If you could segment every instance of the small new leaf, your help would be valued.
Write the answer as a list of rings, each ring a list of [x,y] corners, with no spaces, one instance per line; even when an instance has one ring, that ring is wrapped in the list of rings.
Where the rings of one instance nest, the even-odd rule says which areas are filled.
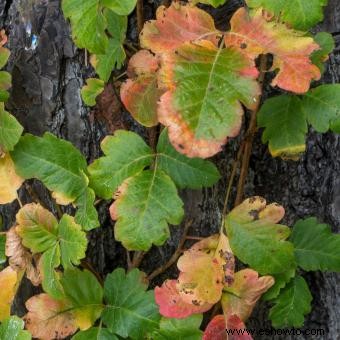
[[[309,218],[304,220],[299,220],[294,226],[290,239],[294,245],[294,252],[298,266],[307,271],[315,271],[319,270],[326,271],[340,271],[340,255],[339,251],[340,247],[340,235],[333,234],[329,225],[325,224],[319,224],[316,218]]]
[[[102,317],[104,324],[108,327],[110,331],[124,338],[139,339],[143,338],[149,333],[158,328],[159,321],[160,317],[157,306],[154,301],[153,291],[147,291],[147,284],[145,284],[145,275],[137,269],[133,269],[127,275],[123,269],[119,268],[107,276],[104,285],[104,294],[106,305]]]
[[[266,206],[266,200],[258,196],[248,199],[234,209],[227,215],[225,224],[231,247],[235,255],[243,262],[249,265],[261,274],[274,274],[281,273],[295,267],[294,248],[292,243],[285,241],[290,234],[290,230],[287,226],[276,224],[284,217],[284,209],[276,203]]]
[[[274,301],[274,306],[270,309],[269,316],[273,326],[276,328],[293,327],[297,328],[302,326],[304,322],[304,316],[311,311],[311,306],[312,296],[305,280],[300,276],[295,276],[281,291],[278,297]]]
[[[89,106],[94,106],[96,103],[96,97],[101,93],[104,91],[104,86],[105,84],[103,80],[94,78],[90,78],[86,80],[87,84],[88,85],[84,85],[81,91],[82,98],[85,104]]]
[[[158,245],[162,245],[169,236],[169,232],[168,223],[177,225],[181,222],[184,213],[183,208],[183,203],[178,195],[176,187],[168,175],[156,168],[152,170],[146,170],[126,180],[119,189],[116,200],[110,208],[111,218],[117,221],[115,225],[115,239],[122,242],[125,248],[131,250],[142,250],[147,251],[153,244]]]

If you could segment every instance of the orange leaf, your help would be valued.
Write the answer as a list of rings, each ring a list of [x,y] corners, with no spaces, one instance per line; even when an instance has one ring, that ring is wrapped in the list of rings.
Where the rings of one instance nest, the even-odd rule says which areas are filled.
[[[65,302],[61,300],[54,300],[46,294],[42,294],[31,297],[26,303],[26,307],[28,312],[24,317],[26,328],[32,333],[33,337],[38,338],[43,340],[62,339],[76,332],[77,327],[73,314],[67,311],[67,306]]]
[[[223,234],[219,235],[214,235],[203,240],[195,244],[180,257],[177,264],[178,268],[181,272],[178,279],[177,289],[184,302],[200,305],[206,303],[212,304],[217,303],[220,299],[222,294],[222,290],[225,284],[228,285],[233,282],[234,258],[231,251],[227,237]]]
[[[176,285],[176,280],[166,280],[161,287],[155,287],[154,294],[155,292],[155,299],[160,308],[159,310],[160,314],[166,317],[171,318],[185,318],[191,315],[205,312],[211,308],[213,304],[207,304],[207,303],[200,305],[195,305],[191,303],[187,303],[182,299],[177,290]]]
[[[4,320],[10,316],[10,311],[11,305],[15,295],[17,286],[18,276],[17,272],[10,267],[6,267],[5,269],[0,272],[0,321]]]
[[[308,91],[311,81],[320,79],[321,74],[317,66],[313,65],[310,59],[311,53],[321,48],[317,45],[311,37],[303,36],[304,33],[290,29],[285,25],[269,19],[265,17],[261,9],[249,15],[245,8],[240,8],[233,16],[230,22],[231,26],[231,31],[225,35],[225,40],[226,46],[232,46],[251,59],[254,60],[258,55],[270,53],[274,55],[273,65],[272,69],[280,69],[272,83],[273,86],[278,86],[285,90],[297,93],[304,93]]]
[[[120,93],[122,102],[134,118],[143,125],[149,127],[156,125],[158,123],[157,114],[157,103],[163,91],[158,88],[157,79],[157,71],[159,67],[158,57],[153,56],[148,50],[142,50],[138,52],[130,59],[128,69],[128,76],[133,79],[128,79],[121,87]]]
[[[257,272],[251,269],[245,269],[235,273],[233,285],[225,289],[222,298],[222,305],[225,316],[229,318],[232,315],[237,315],[241,320],[246,321],[250,315],[256,303],[263,293],[267,291],[274,283],[273,277],[269,276],[263,276],[259,278]]]
[[[212,42],[217,46],[218,37],[216,37],[219,33],[215,27],[213,19],[208,13],[196,7],[185,5],[181,5],[175,2],[168,8],[161,6],[157,9],[156,20],[151,20],[145,24],[140,36],[141,47],[149,49],[155,53],[164,53],[175,49],[184,43],[203,38]]]

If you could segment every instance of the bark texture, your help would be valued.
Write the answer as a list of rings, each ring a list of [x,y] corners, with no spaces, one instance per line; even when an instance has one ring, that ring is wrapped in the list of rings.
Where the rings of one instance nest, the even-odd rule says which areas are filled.
[[[75,48],[70,37],[70,29],[61,12],[59,0],[0,0],[0,26],[5,27],[9,37],[9,47],[12,52],[8,69],[14,78],[10,101],[6,104],[9,110],[17,117],[27,132],[39,135],[49,130],[58,136],[69,140],[83,152],[89,162],[100,155],[99,142],[105,135],[122,126],[133,129],[146,136],[145,130],[135,124],[119,105],[116,98],[102,102],[93,111],[85,106],[81,100],[80,91],[85,79],[94,74],[87,62],[85,53]],[[339,232],[340,218],[340,136],[331,133],[321,134],[309,131],[307,151],[298,162],[274,159],[269,155],[267,146],[261,144],[259,133],[255,141],[246,188],[246,196],[261,195],[270,202],[274,201],[283,205],[286,210],[285,224],[291,225],[300,218],[314,216],[332,226],[334,232]],[[239,137],[228,144],[223,152],[214,158],[224,178],[213,188],[197,191],[186,190],[181,193],[185,203],[186,220],[194,220],[189,234],[207,236],[219,230],[226,186],[239,141]],[[314,296],[312,312],[306,319],[305,328],[324,328],[327,334],[322,339],[340,339],[340,321],[338,314],[340,307],[340,274],[313,273],[305,275]],[[89,233],[88,261],[102,276],[119,266],[125,266],[126,256],[124,249],[114,240],[113,225],[108,215],[108,203],[99,203],[100,228]],[[321,83],[340,83],[340,1],[330,0],[325,12],[325,21],[315,29],[331,32],[336,40],[336,47],[330,58]],[[152,249],[144,258],[140,267],[148,273],[167,261],[176,248],[182,228],[172,227],[172,236],[165,246]],[[20,190],[20,197],[25,204],[34,198],[42,201],[53,210],[49,194],[38,181],[30,181],[28,185]],[[218,9],[211,11],[218,26],[224,28],[230,16],[243,2],[239,0],[229,0],[227,4]],[[260,303],[247,326],[251,328],[271,328],[267,320],[268,306]],[[27,282],[23,282],[13,310],[21,315],[25,313],[24,300],[37,291]],[[17,203],[0,207],[0,211],[7,229],[13,224],[18,207]],[[144,1],[144,14],[146,19],[152,19],[161,0]],[[129,20],[129,40],[137,42],[136,18],[133,14]],[[176,274],[176,269],[172,268],[151,282],[153,286]],[[313,336],[283,336],[276,339],[313,339]],[[273,89],[266,87],[265,97],[274,93]],[[116,108],[111,116],[107,114],[109,106]],[[262,336],[257,339],[273,339],[273,337]],[[235,195],[233,190],[230,206]]]

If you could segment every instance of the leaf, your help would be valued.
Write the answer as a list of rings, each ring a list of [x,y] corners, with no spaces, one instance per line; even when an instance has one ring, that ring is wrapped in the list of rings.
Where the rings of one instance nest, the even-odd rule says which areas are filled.
[[[58,223],[53,214],[38,204],[32,203],[24,206],[20,209],[16,216],[17,225],[16,230],[17,234],[22,238],[22,243],[25,247],[30,249],[34,253],[43,252],[54,246],[57,241]]]
[[[6,64],[9,58],[10,54],[10,50],[2,46],[6,43],[7,43],[7,37],[3,29],[0,34],[1,35],[2,41],[0,44],[0,68],[3,68]]]
[[[0,90],[6,90],[10,88],[11,86],[11,82],[12,78],[10,73],[4,71],[0,71]]]
[[[19,317],[15,316],[11,316],[11,317],[3,321],[0,325],[0,339],[13,340],[31,340],[31,336],[29,332],[25,330],[23,330],[24,328],[24,322]]]
[[[262,294],[266,292],[274,283],[273,277],[269,276],[265,276],[259,277],[257,272],[251,269],[245,269],[235,273],[234,282],[230,287],[225,287],[221,302],[224,314],[227,319],[233,315],[237,315],[242,321],[246,321],[251,314],[256,303],[260,298]]]
[[[120,94],[122,102],[126,108],[137,121],[141,124],[148,127],[154,126],[158,124],[157,112],[158,102],[160,97],[163,92],[158,86],[158,75],[157,71],[159,67],[159,59],[146,50],[141,50],[134,55],[129,61],[128,72],[130,78],[121,87]]]
[[[177,288],[177,280],[167,280],[163,282],[162,287],[155,287],[155,298],[156,302],[159,306],[159,310],[160,314],[166,317],[171,318],[185,318],[193,314],[203,313],[209,310],[213,305],[207,303],[200,305],[195,305],[191,303],[185,302],[182,298]]]
[[[72,340],[87,340],[91,339],[102,340],[119,340],[114,334],[110,333],[108,329],[99,327],[94,327],[85,331],[81,331],[76,334],[72,337]]]
[[[101,147],[105,155],[102,157],[96,160],[87,168],[90,175],[90,185],[95,191],[97,195],[106,199],[110,199],[119,186],[125,179],[138,173],[146,167],[152,164],[153,156],[152,151],[140,136],[133,132],[122,130],[117,130],[114,136],[107,136],[101,143]],[[129,146],[129,152],[125,149]]]
[[[101,0],[101,3],[106,7],[110,9],[117,14],[122,16],[130,14],[136,6],[137,0],[123,0],[125,1],[117,0]]]
[[[279,156],[285,159],[290,159],[297,160],[300,154],[305,151],[306,147],[305,140],[308,129],[306,119],[306,114],[302,103],[300,99],[291,95],[281,95],[266,100],[258,113],[257,117],[258,127],[265,127],[262,137],[262,142],[265,143],[269,142],[269,151],[274,158]]]
[[[30,299],[26,301],[26,307],[28,312],[24,317],[26,329],[34,336],[32,337],[46,340],[61,339],[73,334],[78,328],[72,313],[68,309],[67,303],[63,300],[54,300],[46,294],[40,294],[30,298]]]
[[[215,27],[213,18],[206,12],[198,8],[187,5],[181,5],[173,2],[169,8],[162,6],[158,7],[156,14],[156,20],[152,20],[144,24],[144,27],[140,35],[140,43],[142,48],[150,49],[152,52],[160,54],[174,50],[182,45],[183,43],[193,41],[203,37],[216,45],[218,41],[218,37],[216,37],[219,33]]]
[[[302,102],[303,108],[306,112],[308,121],[313,127],[316,131],[324,133],[330,129],[337,133],[340,133],[340,84],[328,84],[326,85],[321,85],[316,88],[309,91],[303,98]]]
[[[290,233],[290,229],[285,226],[277,224],[284,216],[284,208],[275,203],[266,206],[266,200],[260,197],[256,196],[246,200],[241,204],[235,208],[227,215],[225,225],[229,239],[231,248],[236,256],[242,261],[261,274],[275,274],[284,272],[295,267],[294,250],[293,245],[289,242],[285,241]]]
[[[169,236],[169,232],[168,223],[177,225],[181,222],[184,213],[183,208],[183,203],[179,197],[175,185],[167,175],[159,169],[156,168],[152,170],[147,170],[127,179],[121,187],[115,201],[110,208],[111,219],[116,220],[115,229],[115,238],[122,243],[125,248],[129,250],[148,250],[153,244],[158,245],[162,245]]]
[[[18,280],[18,274],[11,267],[7,267],[0,272],[0,321],[4,321],[6,319],[10,316],[10,311],[12,302],[16,293]]]
[[[190,4],[191,3],[194,5],[198,4],[196,3],[201,3],[210,5],[216,8],[217,7],[222,5],[228,1],[226,0],[190,0]]]
[[[5,250],[6,236],[4,235],[0,235],[0,265],[4,264],[6,261]]]
[[[0,204],[5,204],[10,203],[17,198],[17,191],[21,186],[24,181],[21,177],[17,175],[13,162],[9,154],[5,154],[2,158],[0,156]]]
[[[298,266],[307,271],[314,271],[318,270],[325,271],[340,271],[340,255],[339,251],[340,247],[340,235],[332,233],[330,226],[326,224],[319,224],[316,218],[307,218],[309,219],[299,220],[294,226],[290,239],[294,246],[294,252]]]
[[[217,303],[221,297],[223,287],[232,283],[234,271],[235,261],[226,236],[217,234],[197,242],[178,259],[177,266],[180,271],[178,279],[177,288],[183,301],[196,305],[213,304]],[[231,272],[226,273],[226,268],[231,268]]]
[[[177,152],[169,142],[167,130],[164,128],[159,138],[157,148],[157,162],[158,168],[162,170],[169,175],[179,188],[184,188],[199,189],[203,187],[209,187],[216,183],[219,180],[220,176],[219,172],[215,165],[211,162],[203,160],[199,158],[189,158]]]
[[[234,138],[239,132],[241,126],[243,113],[241,102],[248,108],[254,108],[260,91],[259,86],[255,79],[258,73],[254,66],[253,61],[248,60],[235,50],[217,48],[209,41],[202,41],[194,44],[187,43],[178,48],[175,52],[167,54],[163,56],[160,79],[168,90],[160,99],[158,114],[158,118],[161,123],[168,127],[170,140],[176,150],[190,157],[196,157],[207,158],[219,152],[229,136]]]
[[[304,322],[304,315],[310,313],[312,297],[307,284],[301,276],[295,276],[281,291],[279,296],[274,301],[274,306],[270,309],[269,316],[273,326],[276,328],[293,327],[297,328],[302,326]]]
[[[108,45],[106,49],[105,54],[91,55],[90,60],[91,64],[95,69],[101,80],[108,82],[113,69],[116,68],[121,68],[123,64],[126,57],[124,48],[122,44],[124,43],[127,27],[127,16],[120,16],[116,14],[110,10],[105,10],[104,13],[108,23],[108,30],[113,37],[109,38]]]
[[[87,187],[88,183],[88,179],[85,173],[87,172],[87,164],[84,157],[70,142],[60,139],[49,133],[45,133],[42,137],[37,137],[27,134],[21,138],[11,155],[15,164],[16,173],[26,179],[35,178],[40,180],[51,191],[53,191],[52,195],[56,200],[58,204],[65,205],[74,202],[84,208],[84,202],[89,202],[88,198],[89,192]],[[88,212],[89,216],[85,216],[83,210],[81,219],[83,228],[88,231],[99,225],[97,217],[93,220],[96,213],[93,208],[84,210]],[[77,221],[80,218],[78,212]]]
[[[75,203],[77,205],[78,209],[75,215],[75,219],[76,223],[80,224],[84,230],[88,231],[98,227],[99,226],[98,215],[97,211],[94,205],[95,203],[95,193],[91,188],[87,188],[84,194],[77,199]]]
[[[96,103],[96,97],[101,93],[104,91],[104,86],[105,84],[103,80],[94,78],[88,78],[86,81],[87,85],[84,85],[82,89],[81,90],[81,95],[83,100],[86,105],[90,106],[94,106]]]
[[[313,65],[310,59],[311,53],[320,48],[314,41],[313,38],[304,36],[302,32],[294,31],[279,23],[275,20],[267,21],[260,8],[250,16],[244,8],[240,8],[233,16],[230,22],[231,26],[231,31],[225,35],[225,42],[226,46],[232,46],[237,49],[251,60],[253,60],[261,54],[265,54],[269,53],[274,55],[272,70],[279,69],[278,73],[272,82],[272,86],[277,86],[285,90],[297,93],[304,93],[308,91],[311,81],[320,79],[321,75],[320,71],[317,66]]]
[[[312,62],[320,69],[321,73],[324,73],[325,69],[324,62],[329,59],[329,54],[334,50],[335,46],[334,38],[333,37],[330,33],[326,32],[318,32],[314,37],[314,41],[320,46],[320,50],[317,50],[312,53],[311,58]]]
[[[81,330],[85,330],[91,327],[100,316],[103,309],[103,290],[99,282],[93,274],[86,270],[82,271],[78,269],[74,268],[72,269],[67,269],[61,279],[61,283],[63,287],[65,295],[69,305],[69,310],[71,310],[77,325]]]
[[[152,335],[152,340],[168,340],[172,339],[181,340],[202,340],[202,331],[199,329],[203,318],[201,314],[199,315],[193,315],[187,318],[183,319],[176,319],[162,318],[159,325],[160,329],[155,331]]]
[[[62,7],[65,17],[70,19],[72,28],[72,34],[73,40],[79,48],[86,48],[92,53],[105,53],[108,43],[108,39],[105,30],[107,25],[106,20],[102,13],[102,9],[99,0],[62,0]]]
[[[328,0],[277,0],[273,1],[269,0],[246,0],[248,6],[252,8],[257,8],[262,7],[266,10],[272,12],[276,17],[285,22],[289,24],[296,29],[303,30],[307,31],[309,29],[319,22],[323,20],[323,7],[327,5]]]
[[[154,301],[153,291],[147,291],[147,284],[145,284],[145,275],[137,269],[131,270],[127,275],[121,267],[107,276],[104,285],[104,294],[106,305],[101,319],[110,331],[124,338],[128,337],[132,339],[139,339],[144,338],[146,334],[157,328],[160,317],[158,313],[158,309]]]
[[[15,145],[18,141],[23,131],[23,127],[19,123],[14,116],[5,111],[3,104],[0,103],[0,156],[2,152],[12,151]]]

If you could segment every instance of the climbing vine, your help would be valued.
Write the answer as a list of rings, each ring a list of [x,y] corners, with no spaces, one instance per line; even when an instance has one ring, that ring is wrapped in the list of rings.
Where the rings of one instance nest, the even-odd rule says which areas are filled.
[[[309,124],[320,133],[330,130],[340,134],[340,84],[314,85],[324,71],[324,64],[334,47],[333,36],[324,32],[312,35],[306,31],[322,19],[326,0],[271,1],[247,0],[247,6],[238,9],[231,18],[229,31],[219,31],[209,13],[197,6],[198,2],[216,7],[224,4],[225,0],[192,1],[188,3],[173,1],[169,7],[159,6],[155,19],[143,24],[141,0],[62,0],[64,16],[69,19],[75,44],[89,53],[89,60],[99,78],[90,78],[82,90],[83,101],[89,105],[95,105],[97,96],[114,80],[113,71],[124,67],[128,49],[129,56],[124,80],[120,88],[120,99],[133,118],[150,132],[150,146],[138,133],[118,129],[100,143],[103,155],[90,164],[72,144],[49,133],[39,137],[23,132],[23,127],[5,108],[11,81],[10,73],[0,70],[0,205],[18,200],[20,206],[15,223],[8,231],[0,233],[0,332],[0,339],[62,339],[70,336],[74,339],[227,339],[226,330],[242,330],[259,298],[270,303],[269,317],[274,327],[301,327],[311,308],[312,295],[302,274],[309,271],[340,271],[340,236],[332,233],[330,227],[311,217],[297,221],[291,228],[280,224],[285,212],[283,207],[256,196],[244,200],[243,191],[254,136],[258,128],[263,128],[262,137],[273,157],[297,160],[306,147],[305,142]],[[212,161],[206,159],[220,152],[229,139],[238,136],[243,128],[243,117],[246,110],[250,114],[229,181],[219,232],[198,241],[182,252],[191,222],[184,219],[185,212],[180,190],[185,188],[198,189],[215,185],[222,175]],[[114,236],[127,250],[127,268],[117,268],[103,279],[84,261],[88,242],[87,232],[100,226],[97,209],[98,200],[111,201],[109,213],[114,222]],[[151,273],[143,273],[137,267],[153,245],[161,247],[170,236],[169,225],[183,227],[183,238],[169,261]],[[52,208],[33,198],[33,202],[22,205],[17,192],[26,180],[40,180],[51,194]],[[27,314],[21,319],[11,314],[11,306],[24,275],[42,292],[26,300]],[[135,9],[140,27],[140,46],[130,46],[126,41],[128,17]],[[179,273],[177,279],[169,279],[153,290],[148,288],[149,282],[177,262]],[[234,209],[227,211],[230,190],[239,166],[240,172]],[[0,31],[0,68],[4,67],[11,53],[4,47],[8,37]],[[281,94],[265,100],[261,97],[264,85],[279,88]],[[209,312],[209,324],[202,330],[203,313]],[[235,339],[251,339],[246,332]],[[236,270],[238,260],[244,269]]]

